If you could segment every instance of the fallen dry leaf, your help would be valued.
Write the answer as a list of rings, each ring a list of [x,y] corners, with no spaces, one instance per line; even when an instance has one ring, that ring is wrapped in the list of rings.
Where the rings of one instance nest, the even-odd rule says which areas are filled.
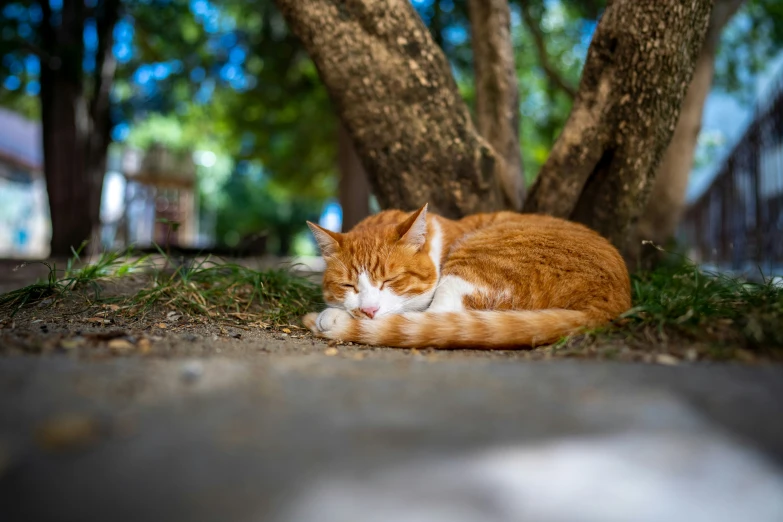
[[[134,345],[130,342],[124,339],[114,339],[108,342],[108,346],[110,350],[120,353],[129,351],[134,349]]]
[[[290,334],[291,332],[292,331],[288,328],[282,328],[281,331],[287,334]]]
[[[60,342],[60,346],[64,349],[68,350],[77,348],[85,344],[86,339],[82,338],[75,338],[71,339],[65,339]]]
[[[338,354],[339,353],[337,349],[332,347],[333,348],[327,348],[324,352],[325,355],[330,356],[334,356]]]
[[[111,320],[99,317],[93,317],[85,319],[85,322],[88,322],[98,324],[110,324]]]
[[[99,424],[95,418],[81,413],[64,413],[55,416],[43,422],[36,431],[36,440],[40,446],[48,450],[59,451],[79,449],[95,443],[99,437]]]
[[[156,325],[156,326],[161,329],[167,329],[167,325],[164,323],[160,323]]]

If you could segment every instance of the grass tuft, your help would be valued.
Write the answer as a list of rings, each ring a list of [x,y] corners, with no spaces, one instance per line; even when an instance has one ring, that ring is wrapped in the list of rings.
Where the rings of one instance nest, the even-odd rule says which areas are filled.
[[[769,278],[757,283],[742,278],[703,270],[689,262],[682,260],[674,264],[665,264],[652,271],[635,274],[632,278],[633,308],[624,314],[616,327],[605,330],[604,334],[632,337],[644,334],[647,338],[652,331],[659,342],[666,342],[669,337],[721,344],[729,344],[748,349],[782,348],[783,343],[783,286]]]
[[[5,313],[12,317],[23,308],[40,302],[46,299],[57,300],[67,297],[79,291],[92,290],[94,300],[99,300],[101,291],[100,280],[111,277],[120,277],[142,268],[148,260],[148,255],[136,259],[128,252],[108,252],[100,254],[96,261],[80,268],[76,268],[81,261],[78,251],[74,251],[63,270],[58,270],[57,265],[41,261],[49,270],[46,280],[0,295],[0,312]]]
[[[102,254],[95,262],[76,268],[80,260],[76,252],[62,272],[54,265],[43,263],[50,269],[47,279],[0,296],[0,312],[12,317],[22,309],[43,301],[52,303],[68,297],[82,297],[92,302],[110,302],[130,318],[142,319],[153,310],[163,308],[194,316],[200,316],[216,321],[251,322],[275,325],[291,323],[306,313],[315,309],[322,303],[320,288],[309,280],[282,269],[258,271],[240,265],[207,258],[198,262],[177,265],[165,253],[161,252],[162,261],[151,256],[134,257],[131,252]],[[144,273],[148,278],[143,287],[132,295],[110,298],[101,297],[101,282],[121,278],[132,273]]]
[[[291,323],[321,304],[321,293],[318,285],[285,269],[274,269],[258,271],[237,264],[207,259],[192,266],[181,266],[171,273],[156,272],[152,279],[152,284],[126,300],[125,304],[136,315],[143,314],[157,307],[164,307],[184,313],[218,320],[227,318],[243,322],[258,322],[277,325]]]

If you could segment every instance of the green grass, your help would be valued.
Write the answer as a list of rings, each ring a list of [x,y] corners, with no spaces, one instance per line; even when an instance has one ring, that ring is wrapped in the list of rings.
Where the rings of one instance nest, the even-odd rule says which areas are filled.
[[[218,320],[228,318],[243,322],[261,322],[269,324],[289,324],[321,305],[321,292],[317,285],[284,269],[258,271],[236,264],[207,259],[192,266],[181,266],[172,272],[156,271],[149,286],[128,299],[125,304],[136,314],[143,314],[158,307],[162,307],[193,315]]]
[[[109,277],[121,277],[142,268],[148,260],[148,256],[136,258],[126,252],[109,252],[100,254],[96,261],[80,268],[76,267],[81,261],[79,251],[74,251],[72,258],[68,260],[64,269],[58,269],[56,265],[43,261],[39,262],[48,268],[49,272],[46,279],[23,288],[0,295],[0,313],[7,313],[12,316],[25,307],[38,303],[46,299],[55,300],[70,296],[76,292],[92,292],[92,300],[99,300],[101,292],[100,280]]]
[[[114,304],[127,316],[143,319],[148,313],[157,309],[171,310],[220,322],[224,320],[247,323],[288,324],[321,305],[321,292],[317,285],[284,269],[258,271],[236,264],[209,258],[197,262],[177,266],[162,250],[157,264],[150,256],[135,258],[131,252],[102,254],[95,262],[76,268],[79,258],[77,252],[62,271],[55,266],[44,263],[50,270],[46,280],[0,296],[0,313],[13,316],[26,307],[46,300],[52,303],[70,297],[80,297],[92,303],[105,302]],[[143,287],[131,295],[119,297],[105,297],[101,296],[102,282],[119,279],[130,274],[144,274]]]
[[[664,342],[669,338],[700,341],[749,349],[783,349],[783,289],[768,279],[758,283],[735,277],[701,270],[689,262],[681,260],[674,264],[665,264],[653,271],[635,274],[632,278],[633,308],[625,313],[618,326],[604,330],[604,334],[632,337],[642,335]]]

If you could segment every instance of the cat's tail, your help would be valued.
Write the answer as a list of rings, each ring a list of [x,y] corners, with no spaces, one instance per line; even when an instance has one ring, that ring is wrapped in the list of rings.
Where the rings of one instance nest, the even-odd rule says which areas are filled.
[[[420,312],[385,316],[370,320],[359,320],[339,321],[321,334],[326,337],[374,345],[415,348],[431,347],[442,348],[508,349],[549,344],[581,330],[606,324],[613,317],[598,311],[580,311],[561,309],[546,309],[533,311],[490,311]]]

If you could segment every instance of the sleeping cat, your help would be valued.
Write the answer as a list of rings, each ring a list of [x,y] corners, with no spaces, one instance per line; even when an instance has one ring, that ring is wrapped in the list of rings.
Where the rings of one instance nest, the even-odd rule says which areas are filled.
[[[547,344],[585,328],[606,324],[630,308],[630,283],[626,265],[617,250],[603,237],[581,225],[548,216],[505,212],[478,214],[455,221],[428,213],[426,205],[412,214],[390,209],[365,219],[348,233],[335,233],[308,222],[326,262],[322,291],[329,307],[319,314],[305,315],[304,324],[318,336],[373,345],[404,347],[469,348],[509,349]]]

